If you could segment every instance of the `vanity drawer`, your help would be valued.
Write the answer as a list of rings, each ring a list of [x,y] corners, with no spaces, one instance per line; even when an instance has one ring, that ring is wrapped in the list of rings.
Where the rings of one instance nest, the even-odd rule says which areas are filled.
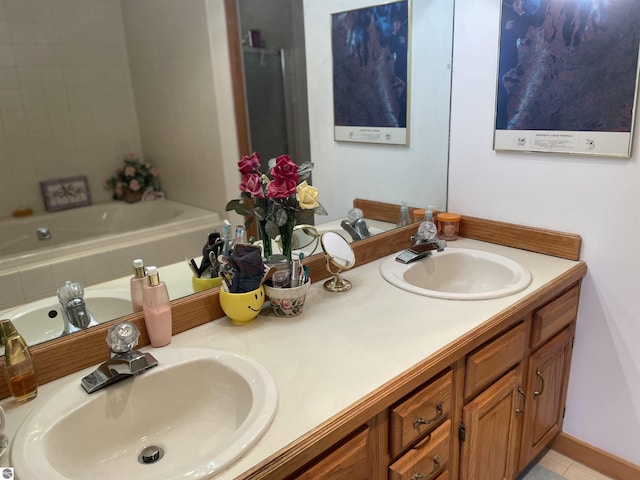
[[[437,476],[446,469],[449,458],[450,450],[450,438],[451,420],[446,421],[389,467],[389,480],[410,480],[414,478],[426,479],[436,479]]]
[[[527,322],[522,322],[494,340],[467,356],[465,367],[465,374],[464,397],[468,398],[498,378],[524,357],[527,339]]]
[[[535,348],[543,343],[576,319],[577,315],[579,298],[579,286],[576,286],[571,289],[539,310],[534,313],[531,341],[531,347]]]
[[[370,429],[366,428],[355,435],[336,449],[294,476],[289,478],[299,480],[319,480],[329,478],[336,480],[366,480],[368,476],[367,453],[367,442]]]
[[[413,443],[420,437],[431,430],[450,414],[452,400],[453,376],[452,371],[449,370],[438,378],[430,382],[391,408],[389,417],[390,427],[390,452],[392,459]]]

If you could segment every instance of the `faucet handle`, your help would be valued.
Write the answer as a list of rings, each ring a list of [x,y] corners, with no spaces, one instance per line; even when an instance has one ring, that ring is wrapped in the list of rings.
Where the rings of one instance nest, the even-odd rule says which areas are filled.
[[[110,349],[113,354],[118,354],[130,352],[138,344],[139,332],[136,326],[130,322],[120,322],[109,329],[106,339],[107,344],[109,345]]]
[[[65,281],[64,284],[57,289],[57,295],[60,303],[65,304],[70,300],[76,298],[82,299],[84,295],[84,291],[82,286],[79,282]]]

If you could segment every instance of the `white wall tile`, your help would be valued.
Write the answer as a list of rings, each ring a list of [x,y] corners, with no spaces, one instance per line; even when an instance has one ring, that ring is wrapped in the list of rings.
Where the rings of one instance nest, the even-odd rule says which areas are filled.
[[[20,277],[25,296],[26,301],[31,301],[51,295],[55,294],[56,286],[53,271],[50,265],[32,268],[22,269],[20,271]]]
[[[19,272],[16,270],[0,274],[0,308],[7,308],[24,303],[26,300]]]

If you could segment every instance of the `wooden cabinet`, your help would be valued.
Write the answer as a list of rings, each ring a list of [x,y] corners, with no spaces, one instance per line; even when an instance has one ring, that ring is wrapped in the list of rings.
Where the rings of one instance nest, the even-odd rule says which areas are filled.
[[[465,363],[464,402],[462,416],[460,480],[511,480],[533,460],[561,429],[568,382],[574,324],[577,314],[579,289],[577,285],[530,314],[526,320],[467,355]],[[502,372],[517,365],[514,369],[502,376]]]
[[[522,422],[523,395],[522,386],[522,367],[518,366],[508,372],[469,403],[463,407],[461,434],[461,457],[460,480],[511,480],[516,472],[518,448]]]
[[[307,462],[293,474],[267,477],[274,480],[282,478],[311,480],[328,478],[335,480],[513,480],[540,452],[561,429],[567,388],[573,337],[579,296],[579,283],[538,308],[506,321],[502,331],[496,328],[492,338],[472,349],[463,350],[448,356],[435,375],[407,373],[408,377],[416,379],[427,377],[407,394],[399,398],[397,390],[389,387],[383,397],[390,401],[380,408],[367,410],[370,420],[339,442],[335,442],[314,458],[306,449],[298,453]]]

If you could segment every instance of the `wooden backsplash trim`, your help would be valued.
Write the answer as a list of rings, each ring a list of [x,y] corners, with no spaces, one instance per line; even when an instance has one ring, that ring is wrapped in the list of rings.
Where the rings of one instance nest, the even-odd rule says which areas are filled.
[[[580,260],[581,237],[578,235],[480,218],[462,215],[459,234],[463,237],[502,245],[573,260]],[[354,199],[354,207],[362,209],[366,218],[395,223],[399,215],[400,205],[358,199]],[[410,207],[410,216],[415,207]]]
[[[31,349],[40,385],[100,363],[108,358],[109,352],[105,339],[108,328],[117,321],[111,321],[83,332],[30,347]],[[579,254],[580,236],[573,235],[463,216],[462,225],[467,224],[467,237],[572,259]],[[172,301],[173,334],[177,334],[224,316],[218,297],[218,289],[212,289]],[[356,267],[406,248],[410,243],[410,237],[416,232],[416,224],[411,224],[352,244],[356,259]],[[395,223],[399,205],[356,199],[353,204],[364,211],[366,217]],[[323,254],[316,254],[303,262],[311,268],[311,279],[316,282],[329,277]],[[130,320],[139,328],[141,335],[138,347],[149,345],[149,341],[142,313],[137,313],[117,320]],[[0,398],[8,398],[10,394],[4,376],[0,376]],[[0,362],[0,368],[4,368],[4,358]],[[564,246],[549,249],[548,245]]]

